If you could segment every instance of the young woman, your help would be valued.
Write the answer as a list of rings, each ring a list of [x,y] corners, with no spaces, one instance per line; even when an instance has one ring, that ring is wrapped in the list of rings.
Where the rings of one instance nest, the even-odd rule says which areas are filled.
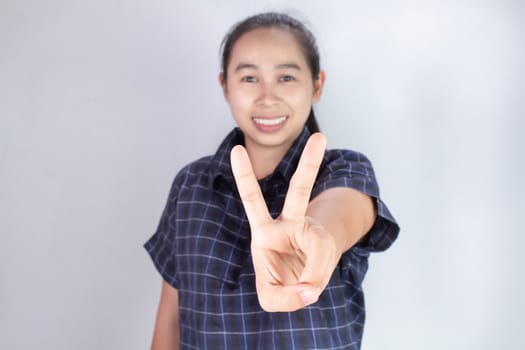
[[[369,252],[386,250],[398,236],[399,228],[381,199],[372,167],[365,155],[347,150],[325,150],[325,137],[319,133],[312,106],[321,96],[325,79],[314,37],[304,25],[292,17],[277,13],[263,13],[246,19],[233,27],[223,41],[222,66],[219,81],[238,127],[227,136],[214,155],[197,160],[181,170],[175,179],[157,231],[145,245],[163,279],[161,298],[155,327],[152,349],[360,349],[365,313],[361,284],[367,269]]]

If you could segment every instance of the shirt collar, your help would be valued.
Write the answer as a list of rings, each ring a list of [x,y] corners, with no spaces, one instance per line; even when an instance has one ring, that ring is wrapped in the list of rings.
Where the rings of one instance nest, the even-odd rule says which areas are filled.
[[[212,166],[210,170],[210,185],[214,185],[219,178],[229,182],[234,181],[230,163],[230,153],[232,148],[238,144],[244,145],[244,135],[240,129],[236,127],[228,134],[219,147],[212,160]],[[261,180],[264,181],[278,175],[282,176],[288,183],[294,173],[305,145],[311,134],[305,126],[304,128],[285,155],[272,174]]]
[[[212,159],[210,173],[210,185],[214,185],[219,178],[223,178],[225,180],[229,182],[233,182],[233,174],[231,169],[230,160],[230,153],[233,147],[239,144],[244,145],[244,136],[241,130],[237,127],[231,131],[221,143]]]

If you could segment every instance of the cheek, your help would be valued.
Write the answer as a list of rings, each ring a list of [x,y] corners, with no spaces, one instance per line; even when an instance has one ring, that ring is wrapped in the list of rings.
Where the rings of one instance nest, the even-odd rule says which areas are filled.
[[[235,90],[234,90],[229,93],[227,100],[232,112],[241,112],[250,106],[250,96],[246,92]]]
[[[313,94],[313,90],[309,89],[303,89],[303,90],[294,94],[290,95],[288,100],[290,104],[294,106],[295,109],[300,110],[307,110],[309,111],[313,102],[313,98],[312,100]]]

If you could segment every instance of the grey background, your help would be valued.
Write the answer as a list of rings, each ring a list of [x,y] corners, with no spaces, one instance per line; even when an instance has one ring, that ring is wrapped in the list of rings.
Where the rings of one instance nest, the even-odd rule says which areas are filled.
[[[233,23],[259,10],[285,9],[310,23],[318,38],[327,75],[326,91],[316,110],[331,147],[357,149],[368,155],[375,165],[384,198],[403,228],[399,239],[389,252],[372,256],[364,287],[368,312],[362,349],[524,349],[525,282],[523,277],[524,217],[524,42],[524,1],[243,1],[5,1],[0,1],[0,349],[143,349],[149,346],[160,289],[160,278],[141,246],[155,230],[173,177],[181,166],[200,156],[212,153],[234,124],[217,83],[219,67],[218,48],[223,35]]]

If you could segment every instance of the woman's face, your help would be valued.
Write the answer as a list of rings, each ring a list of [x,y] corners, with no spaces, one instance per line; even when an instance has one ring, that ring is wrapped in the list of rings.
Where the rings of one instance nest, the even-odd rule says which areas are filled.
[[[320,97],[324,80],[324,72],[320,73],[319,79],[314,80],[303,53],[294,36],[288,31],[276,28],[265,28],[251,31],[242,35],[233,46],[227,68],[227,80],[220,78],[225,97],[230,107],[234,119],[245,135],[245,145],[248,149],[280,147],[287,150],[302,131],[312,106]]]

